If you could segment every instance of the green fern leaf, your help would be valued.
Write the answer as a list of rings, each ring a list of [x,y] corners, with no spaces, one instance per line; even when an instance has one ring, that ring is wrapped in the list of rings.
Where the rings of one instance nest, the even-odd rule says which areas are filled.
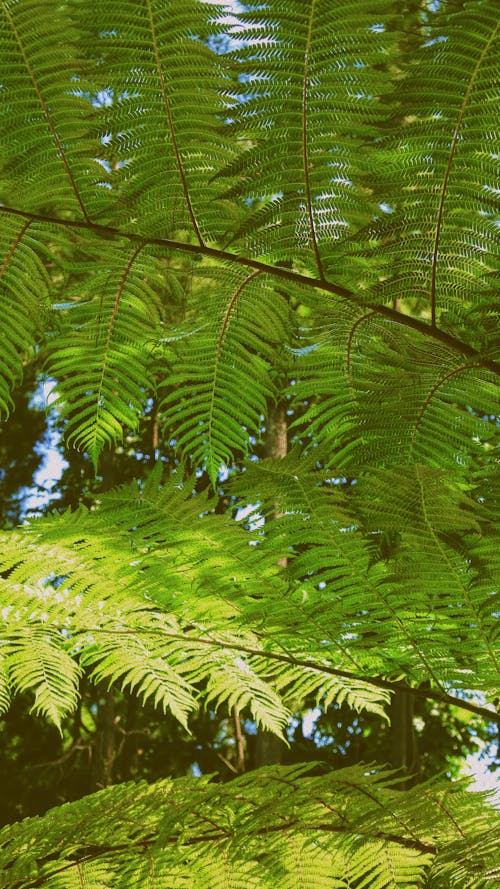
[[[498,817],[494,809],[487,808],[479,818],[473,795],[456,786],[451,792],[436,784],[406,792],[391,788],[391,775],[360,767],[313,776],[310,765],[267,768],[224,785],[209,784],[205,779],[164,780],[149,788],[142,784],[118,785],[51,811],[43,817],[4,827],[0,834],[0,872],[4,886],[24,885],[59,886],[62,873],[70,887],[78,874],[81,886],[94,885],[134,887],[146,878],[160,885],[194,885],[203,889],[229,882],[236,886],[289,885],[316,886],[376,886],[391,889],[416,889],[423,884],[440,889],[450,877],[460,889],[490,885],[495,873],[495,847]],[[455,871],[451,867],[451,857],[455,855]]]
[[[46,301],[48,286],[48,277],[40,258],[41,244],[28,222],[22,223],[18,220],[8,219],[0,229],[0,254],[3,258],[0,267],[0,335],[3,345],[0,357],[0,414],[6,416],[12,407],[11,391],[21,378],[24,357],[33,351],[41,327],[44,313],[48,308]]]
[[[135,248],[125,257],[117,256],[115,267],[94,276],[88,300],[77,303],[69,312],[70,330],[61,336],[48,364],[48,372],[57,379],[61,412],[68,420],[67,430],[68,440],[87,451],[96,466],[101,449],[122,439],[124,429],[136,429],[150,383],[148,368],[152,347],[153,332],[159,320],[159,305],[157,297],[149,282],[159,274],[159,263]]]
[[[498,103],[498,94],[491,75],[498,53],[498,12],[491,1],[454,8],[445,4],[434,11],[418,53],[404,65],[397,93],[405,113],[397,130],[387,141],[387,153],[392,159],[381,179],[381,187],[392,210],[370,235],[384,244],[384,259],[390,272],[377,287],[384,301],[419,297],[434,324],[438,318],[445,329],[452,323],[466,329],[469,312],[475,323],[469,329],[479,344],[489,326],[486,317],[475,310],[491,290],[496,251],[494,230],[496,174],[494,154],[483,136],[491,130],[491,109]]]
[[[205,294],[205,314],[207,320],[198,333],[186,340],[180,340],[175,370],[166,376],[165,385],[168,389],[161,402],[165,421],[172,429],[177,445],[193,465],[201,465],[206,469],[214,486],[220,469],[231,463],[234,456],[248,451],[250,438],[259,434],[261,416],[266,410],[266,400],[275,394],[271,374],[275,351],[287,336],[288,311],[285,300],[261,274],[254,273],[244,278],[238,277],[233,289],[223,297],[220,287],[209,302]],[[251,388],[246,384],[250,376],[253,382]],[[225,288],[231,279],[226,275]],[[219,276],[214,274],[214,285]]]
[[[7,661],[3,653],[0,657],[0,716],[7,712],[10,706],[10,687],[8,670]]]
[[[76,707],[78,695],[78,682],[80,671],[74,660],[66,653],[61,645],[58,630],[53,627],[27,623],[24,627],[18,627],[12,635],[6,660],[11,684],[17,692],[34,691],[35,698],[32,710],[47,717],[61,730],[61,718]]]

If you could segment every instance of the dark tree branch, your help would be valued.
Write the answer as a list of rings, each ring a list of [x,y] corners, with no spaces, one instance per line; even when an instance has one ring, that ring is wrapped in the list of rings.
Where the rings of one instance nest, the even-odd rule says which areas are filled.
[[[110,226],[84,221],[65,220],[46,215],[30,213],[14,208],[2,206],[0,212],[16,216],[31,222],[41,222],[55,226],[88,231],[106,239],[113,238],[120,238],[145,246],[149,245],[212,258],[224,262],[229,262],[267,274],[298,285],[332,294],[378,314],[400,325],[410,328],[447,346],[470,358],[496,375],[500,377],[500,363],[482,355],[475,348],[437,327],[385,305],[364,302],[352,291],[332,282],[304,275],[278,265],[274,265],[201,244],[192,244],[165,238],[157,238],[124,231]]]
[[[143,630],[139,627],[134,627],[134,633],[156,633],[168,638],[183,641],[190,640],[198,644],[228,649],[269,660],[314,670],[329,675],[364,683],[393,692],[401,691],[420,698],[428,699],[474,713],[493,723],[500,725],[500,714],[488,708],[454,696],[444,691],[438,691],[428,688],[410,686],[403,682],[387,680],[382,678],[355,674],[351,672],[334,668],[298,657],[254,648],[244,644],[237,644],[211,638],[205,635],[194,638],[180,633],[174,633],[161,629],[155,630],[149,629]],[[92,633],[108,633],[116,636],[129,634],[125,631],[92,627]]]

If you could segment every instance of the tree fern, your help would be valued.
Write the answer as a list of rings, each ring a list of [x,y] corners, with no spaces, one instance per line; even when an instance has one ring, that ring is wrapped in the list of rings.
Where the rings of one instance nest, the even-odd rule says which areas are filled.
[[[161,306],[158,295],[150,284],[166,272],[152,256],[146,256],[137,245],[129,251],[125,269],[121,264],[123,258],[120,254],[114,263],[110,252],[107,266],[93,276],[86,286],[90,290],[86,300],[82,288],[73,307],[65,305],[58,345],[53,351],[46,368],[57,380],[62,414],[68,418],[67,429],[68,440],[77,447],[86,450],[96,465],[103,447],[121,439],[123,428],[136,429],[150,381],[148,366],[151,360],[152,344],[161,316]],[[79,355],[79,364],[75,370],[75,355]]]
[[[152,398],[179,462],[168,480],[157,469],[146,484],[118,487],[93,505],[1,534],[0,710],[7,710],[11,693],[31,693],[34,708],[58,724],[76,705],[82,669],[96,682],[115,683],[173,713],[185,727],[198,705],[242,709],[264,728],[284,735],[291,710],[307,699],[327,708],[334,702],[383,716],[389,697],[402,691],[494,719],[498,688],[494,449],[497,405],[494,329],[495,129],[498,12],[493,0],[417,4],[272,0],[231,11],[205,2],[4,0],[0,6],[0,410],[7,415],[26,359],[38,352],[56,383],[66,438],[95,462],[136,426]],[[0,833],[2,886],[189,886],[484,887],[498,880],[494,852],[496,815],[482,800],[444,782],[412,791],[398,790],[376,767],[316,775],[302,767],[256,772],[223,786],[196,779],[115,787]],[[285,459],[255,460],[274,400],[287,405],[294,448]],[[222,478],[228,500],[222,514],[216,495]],[[211,490],[196,491],[206,472]],[[241,507],[248,522],[233,520]]]
[[[205,310],[209,321],[191,336],[179,340],[171,372],[164,378],[167,390],[161,402],[165,422],[172,427],[172,433],[181,452],[188,453],[193,464],[205,467],[215,485],[220,466],[230,464],[232,455],[248,451],[250,436],[259,436],[262,415],[266,410],[266,399],[275,395],[272,377],[275,352],[288,340],[288,313],[285,299],[272,287],[272,283],[257,272],[238,276],[233,284],[227,270],[223,279],[212,273],[213,281],[203,281]],[[232,284],[230,292],[224,294],[228,284]],[[253,382],[250,388],[246,384],[250,376]]]
[[[241,777],[227,785],[213,785],[200,778],[158,782],[154,788],[131,784],[113,787],[49,813],[44,820],[32,819],[3,829],[0,835],[3,852],[3,885],[24,887],[39,885],[71,885],[77,874],[82,886],[106,885],[124,886],[155,885],[184,885],[185,880],[199,888],[223,884],[259,886],[268,884],[271,877],[281,886],[374,885],[380,887],[439,886],[454,873],[450,858],[457,850],[456,839],[479,827],[471,796],[455,788],[453,793],[431,785],[423,790],[406,792],[390,789],[390,776],[359,768],[311,776],[308,768],[272,768]],[[495,880],[494,840],[498,833],[498,819],[492,809],[484,812],[481,875],[477,874],[476,850],[471,846],[472,855],[459,861],[461,885],[482,887]],[[57,835],[58,841],[56,854],[50,840]]]
[[[396,251],[395,274],[380,286],[386,299],[421,296],[424,300],[432,325],[439,319],[444,329],[465,329],[469,312],[474,320],[473,337],[484,346],[483,332],[488,315],[483,313],[493,286],[492,275],[495,265],[495,159],[490,147],[491,129],[490,109],[497,103],[491,75],[498,49],[498,16],[492,5],[467,3],[463,9],[447,3],[432,16],[419,56],[404,67],[399,90],[405,117],[397,135],[388,141],[393,162],[390,167],[394,200],[387,201],[394,211],[380,227],[380,235],[387,246],[387,259]],[[464,30],[469,36],[463,41]]]
[[[0,269],[0,289],[1,325],[0,331],[4,345],[0,359],[0,407],[4,416],[10,412],[12,405],[11,392],[22,376],[23,357],[33,350],[49,306],[47,298],[48,286],[47,274],[40,255],[44,253],[43,244],[30,227],[29,222],[12,219],[6,221],[1,230],[2,246],[2,265]]]

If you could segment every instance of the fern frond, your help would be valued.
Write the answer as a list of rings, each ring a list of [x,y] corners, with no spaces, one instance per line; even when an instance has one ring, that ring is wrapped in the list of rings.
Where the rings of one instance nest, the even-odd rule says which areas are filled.
[[[352,231],[368,221],[373,211],[368,193],[362,183],[363,147],[377,132],[389,112],[380,99],[389,86],[383,64],[388,63],[396,38],[394,28],[395,4],[389,0],[377,4],[376,13],[368,2],[357,2],[355,16],[340,3],[332,16],[332,3],[325,0],[278,2],[259,8],[250,7],[239,12],[233,32],[244,39],[233,52],[242,75],[239,89],[242,99],[232,113],[234,133],[245,149],[226,171],[237,180],[228,195],[243,198],[249,209],[235,237],[253,254],[273,252],[276,257],[287,259],[291,252],[322,279],[328,266],[335,264],[338,281],[339,245]]]
[[[291,394],[298,408],[304,399],[309,403],[307,409],[294,424],[300,434],[308,433],[320,444],[325,460],[337,474],[355,475],[365,466],[389,467],[405,460],[457,471],[457,465],[469,468],[489,458],[488,451],[496,436],[495,422],[497,395],[494,377],[472,360],[465,358],[446,346],[428,342],[414,332],[395,332],[394,325],[372,312],[334,310],[330,323],[325,323],[326,307],[318,306],[318,316],[322,315],[322,325],[305,331],[296,359],[297,380]]]
[[[429,877],[431,886],[441,889],[445,889],[454,884],[469,886],[473,889],[492,889],[499,879],[500,875],[500,869],[497,852],[500,841],[500,832],[492,820],[482,837],[469,837],[465,849],[462,840],[458,838],[447,846],[443,854],[432,865]]]
[[[164,386],[167,390],[160,404],[167,426],[171,427],[177,446],[193,465],[200,465],[206,469],[214,486],[220,469],[232,462],[233,457],[248,453],[251,437],[260,435],[261,416],[266,412],[266,400],[274,396],[272,370],[276,352],[288,338],[288,309],[285,298],[273,288],[273,282],[258,273],[237,277],[231,290],[227,289],[232,277],[226,273],[215,294],[208,292],[198,333],[179,341],[175,363],[166,377]],[[219,283],[220,277],[214,273],[213,284]],[[250,377],[253,385],[247,385]]]
[[[288,641],[292,633],[296,642],[317,647],[319,640],[337,666],[356,672],[378,673],[395,678],[402,675],[458,688],[480,681],[483,690],[491,696],[498,680],[498,654],[496,643],[495,561],[488,562],[488,542],[495,536],[482,515],[479,505],[466,497],[462,480],[426,466],[399,467],[393,472],[374,472],[359,477],[351,493],[341,493],[329,473],[301,463],[296,453],[283,460],[268,460],[246,467],[244,487],[241,479],[233,484],[234,493],[251,489],[262,513],[278,509],[282,517],[266,525],[266,539],[287,541],[288,574],[292,582],[285,595],[268,595],[264,604],[249,602],[246,612],[254,623],[261,617]],[[385,552],[383,540],[391,541]]]
[[[135,430],[152,385],[149,369],[154,338],[161,315],[161,307],[156,287],[157,278],[166,271],[154,257],[135,247],[125,255],[119,250],[114,258],[109,257],[109,264],[96,273],[76,300],[72,308],[63,310],[66,329],[60,335],[57,346],[52,353],[46,369],[58,380],[59,402],[62,416],[67,418],[67,437],[75,446],[86,450],[96,466],[102,447],[121,441],[124,429]]]
[[[408,602],[416,593],[422,606],[422,615],[433,613],[432,626],[434,644],[444,648],[458,628],[457,644],[461,646],[462,663],[465,670],[469,655],[489,661],[492,678],[499,671],[498,652],[495,647],[496,605],[494,564],[479,556],[481,549],[481,511],[471,498],[466,497],[462,485],[430,467],[416,465],[410,468],[399,468],[395,484],[396,473],[375,473],[370,480],[360,479],[359,496],[371,498],[371,510],[367,525],[372,533],[386,532],[391,536],[397,535],[398,542],[389,561],[395,579],[400,583]],[[496,535],[487,523],[484,528],[486,542]],[[467,638],[471,631],[475,641],[470,647]],[[380,496],[386,501],[380,510]],[[405,526],[401,524],[403,515]]]
[[[384,301],[418,298],[433,325],[438,321],[445,327],[460,325],[479,345],[490,330],[488,319],[474,311],[493,288],[492,273],[496,267],[495,203],[497,187],[497,165],[494,153],[491,110],[498,104],[498,91],[493,71],[498,72],[498,12],[495,2],[487,1],[456,8],[441,5],[429,18],[424,40],[415,55],[404,65],[397,93],[403,110],[396,133],[386,141],[387,155],[392,161],[386,165],[380,192],[392,211],[371,233],[382,244],[385,267],[384,281],[377,287]],[[475,325],[467,324],[471,312]]]
[[[174,670],[165,657],[164,647],[156,654],[153,646],[132,633],[127,633],[121,630],[118,645],[110,630],[106,633],[97,632],[98,642],[83,648],[80,660],[83,666],[94,666],[91,676],[95,682],[107,681],[109,685],[119,683],[122,689],[127,687],[143,700],[152,699],[155,706],[170,711],[187,730],[187,715],[196,709],[195,690],[191,684],[185,681],[180,670]]]
[[[129,225],[142,234],[170,236],[181,229],[199,243],[217,238],[223,230],[226,213],[219,187],[210,180],[234,152],[221,124],[229,106],[225,96],[231,83],[227,63],[206,44],[207,26],[214,36],[223,29],[216,24],[218,10],[191,0],[180,4],[172,0],[147,0],[143,4],[130,0],[107,0],[79,12],[85,27],[85,49],[98,71],[104,59],[105,68],[99,77],[103,99],[98,115],[102,135],[99,155],[106,170],[111,193],[109,202],[121,224]],[[131,67],[129,46],[133,44],[134,59]]]
[[[3,345],[0,356],[0,416],[8,414],[12,406],[11,391],[21,378],[24,359],[33,349],[42,329],[44,315],[48,308],[48,277],[40,258],[41,246],[33,227],[14,219],[6,219],[0,226],[0,337]]]
[[[88,220],[93,212],[99,212],[105,192],[100,183],[98,158],[100,143],[90,121],[92,105],[85,96],[85,64],[77,44],[78,33],[71,13],[53,4],[49,16],[44,0],[12,0],[2,3],[0,11],[0,31],[2,42],[0,66],[0,81],[2,85],[2,100],[0,104],[0,127],[2,131],[2,198],[15,194],[19,206],[32,212],[54,210],[58,215],[73,214],[75,218]],[[37,169],[44,172],[41,177],[32,174]]]
[[[70,856],[67,860],[61,859],[59,863],[61,873],[51,873],[44,884],[50,889],[111,889],[116,873],[114,869],[109,863],[97,861],[83,861],[76,866]]]
[[[287,723],[287,712],[276,696],[295,703],[311,693],[327,704],[335,699],[380,713],[392,682],[404,676],[412,684],[430,680],[438,696],[467,684],[494,697],[497,677],[494,637],[495,608],[490,576],[480,564],[472,570],[466,540],[458,550],[452,537],[458,527],[475,528],[475,518],[462,509],[463,495],[450,499],[451,488],[428,470],[430,495],[447,508],[433,514],[422,500],[422,524],[415,520],[393,554],[386,557],[376,551],[378,534],[391,531],[399,514],[366,527],[346,526],[346,505],[336,514],[336,496],[328,485],[322,489],[313,473],[308,498],[319,510],[289,512],[269,525],[265,539],[255,547],[252,536],[222,515],[200,515],[200,498],[185,496],[174,484],[161,491],[153,480],[142,497],[134,486],[117,491],[103,499],[102,511],[41,522],[26,531],[22,551],[9,534],[2,567],[10,573],[5,589],[16,590],[19,583],[41,582],[48,552],[56,575],[63,578],[69,597],[54,596],[52,620],[59,622],[65,612],[76,652],[88,649],[91,662],[103,661],[102,675],[139,687],[143,696],[154,695],[160,705],[176,708],[182,720],[193,706],[189,684],[203,687],[205,698],[251,706],[258,721],[274,729]],[[427,580],[417,560],[404,558],[411,542],[443,574],[443,595],[436,592],[431,570]],[[289,585],[279,576],[276,561],[284,538],[287,542]],[[401,487],[401,508],[415,511],[416,490],[408,473],[408,494]],[[304,475],[298,485],[300,498],[309,490]],[[374,505],[385,481],[371,493]],[[369,677],[387,677],[388,685]],[[352,505],[352,520],[356,520],[357,505]],[[260,638],[263,625],[269,636]]]
[[[60,632],[57,627],[44,622],[43,617],[39,622],[35,620],[29,621],[28,615],[23,615],[22,621],[8,621],[8,636],[4,643],[5,666],[10,685],[16,693],[29,691],[34,693],[33,711],[50,719],[60,730],[62,718],[75,709],[78,698],[78,682],[81,672],[74,660],[66,651],[61,643]]]
[[[367,885],[388,889],[416,889],[424,883],[432,889],[442,887],[452,853],[458,858],[456,889],[486,885],[495,867],[492,841],[497,830],[498,814],[487,806],[480,815],[473,795],[457,788],[450,792],[438,784],[412,792],[390,789],[390,775],[359,767],[314,776],[309,766],[275,767],[241,776],[228,784],[214,785],[203,779],[164,780],[149,788],[142,784],[118,785],[49,812],[42,818],[28,820],[0,831],[0,871],[4,886],[52,886],[52,878],[65,871],[68,887],[75,872],[89,880],[95,867],[96,879],[111,879],[117,887],[139,886],[138,878],[175,880],[175,885],[208,889],[229,882],[234,886],[295,885],[298,878],[303,887]],[[468,848],[478,848],[484,833],[489,835],[481,856],[466,857]],[[57,852],[52,850],[57,835]],[[81,881],[82,886],[96,885]]]
[[[68,651],[84,665],[93,666],[92,678],[97,681],[105,680],[134,688],[143,699],[153,698],[155,705],[167,708],[185,725],[188,714],[196,708],[201,685],[206,702],[248,705],[257,722],[274,731],[281,732],[288,721],[288,713],[273,688],[273,675],[266,662],[246,657],[245,646],[237,635],[213,639],[208,650],[203,640],[215,627],[226,631],[228,616],[234,619],[237,609],[225,601],[234,583],[258,590],[275,566],[269,555],[267,571],[258,553],[252,570],[253,547],[248,546],[248,559],[224,556],[220,544],[214,556],[210,526],[198,529],[177,514],[174,507],[181,498],[174,498],[173,512],[155,510],[145,500],[143,522],[130,537],[130,522],[139,520],[135,485],[127,498],[128,514],[124,511],[125,497],[122,493],[119,528],[109,527],[109,511],[100,528],[88,533],[83,528],[89,518],[88,529],[95,525],[89,514],[37,523],[36,533],[27,538],[20,559],[18,540],[6,536],[0,564],[9,578],[3,582],[4,632],[6,640],[22,634],[20,628],[29,617],[32,632],[51,639],[54,657],[60,658],[60,684],[56,689],[60,712],[72,710],[75,698],[74,677],[78,670],[76,663],[67,668]],[[193,532],[219,568],[221,583],[199,607],[192,607],[192,584],[201,554],[193,539]],[[41,685],[37,655],[26,646],[17,660],[11,655],[13,690]],[[170,543],[150,552],[155,535],[154,516],[158,535],[169,527]],[[171,598],[171,606],[184,599],[182,623],[169,613],[166,598]],[[42,688],[40,708],[53,720],[57,711],[46,703]],[[42,586],[40,595],[29,594],[27,584],[30,577]],[[240,540],[246,535],[234,526],[228,536]],[[177,517],[178,533],[174,535],[169,515]],[[50,553],[52,576],[47,578],[45,565]],[[259,642],[249,632],[246,649]],[[213,607],[209,625],[205,624],[209,601]],[[236,573],[228,580],[226,573],[232,562]],[[192,503],[190,513],[198,514],[200,503]],[[195,621],[195,633],[184,630]],[[156,611],[163,599],[163,614]],[[107,534],[100,533],[107,526]]]
[[[187,497],[174,484],[158,491],[153,477],[142,495],[134,485],[116,491],[103,499],[101,520],[98,511],[37,522],[14,537],[7,534],[0,563],[9,580],[4,581],[6,603],[15,604],[16,614],[59,629],[59,646],[70,650],[83,664],[96,665],[92,677],[98,681],[103,679],[134,687],[143,698],[151,697],[159,707],[168,708],[184,723],[201,689],[205,700],[250,709],[257,722],[276,732],[281,732],[289,717],[282,699],[295,703],[312,693],[327,706],[334,700],[382,714],[388,693],[356,677],[329,674],[328,667],[361,666],[354,657],[342,655],[346,646],[340,643],[310,664],[306,640],[316,639],[322,629],[317,622],[294,638],[295,623],[287,617],[291,600],[277,572],[275,547],[252,546],[252,536],[222,515],[199,516],[201,497]],[[263,607],[268,610],[266,625],[276,624],[284,634],[278,644],[263,644],[260,635]],[[27,582],[44,583],[40,598],[25,595]],[[54,585],[45,575],[45,565],[50,553]],[[5,633],[12,633],[12,620],[7,607]],[[263,593],[272,593],[277,603],[271,608]],[[307,606],[297,611],[306,620],[312,613]],[[289,650],[289,658],[282,659],[283,649]],[[211,578],[210,588],[205,589],[205,578]],[[19,542],[24,537],[21,557]]]

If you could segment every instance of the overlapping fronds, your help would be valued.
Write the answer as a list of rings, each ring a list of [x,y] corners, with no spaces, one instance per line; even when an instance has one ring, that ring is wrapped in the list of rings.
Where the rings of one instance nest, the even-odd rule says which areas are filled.
[[[235,492],[252,490],[262,515],[278,509],[282,516],[266,527],[267,540],[285,540],[288,546],[288,574],[291,584],[286,596],[269,594],[263,602],[250,602],[246,608],[254,620],[263,619],[285,638],[289,635],[317,648],[323,639],[324,655],[353,672],[361,669],[393,678],[404,675],[418,682],[425,679],[441,687],[472,687],[481,676],[482,690],[494,696],[499,674],[497,635],[498,596],[496,590],[497,559],[490,550],[495,533],[479,508],[450,474],[420,464],[359,477],[353,491],[347,496],[328,472],[316,470],[310,459],[308,472],[293,453],[285,460],[267,460],[247,467],[245,475],[232,485]]]
[[[47,364],[47,370],[58,381],[59,401],[62,415],[68,419],[67,428],[68,440],[88,453],[96,466],[103,447],[120,440],[124,429],[135,430],[151,387],[150,365],[153,346],[161,316],[161,294],[158,284],[168,293],[168,272],[154,257],[146,254],[139,245],[127,250],[124,266],[123,250],[110,251],[105,267],[98,266],[92,278],[83,283],[73,303],[67,302],[62,312],[61,331]]]
[[[307,697],[326,707],[334,700],[381,715],[389,694],[402,688],[490,716],[498,687],[494,449],[497,407],[494,321],[498,4],[493,0],[408,4],[398,0],[282,0],[236,5],[174,0],[2,0],[0,9],[0,411],[8,414],[24,362],[39,349],[56,384],[67,437],[95,461],[136,425],[153,395],[166,436],[196,477],[207,471],[214,492],[248,453],[253,457],[234,480],[226,515],[179,473],[163,488],[155,474],[147,485],[115,490],[95,509],[49,519],[1,536],[0,710],[8,708],[10,692],[32,691],[34,707],[57,723],[76,705],[79,671],[132,690],[173,713],[185,726],[199,701],[244,709],[262,726],[282,734],[291,708]],[[367,769],[343,778],[270,771],[220,788],[198,781],[114,789],[1,834],[3,886],[201,886],[483,887],[494,884],[492,814],[476,798],[439,790],[412,794],[385,790]],[[273,400],[287,405],[295,451],[285,459],[257,460]],[[252,512],[247,531],[231,511]],[[474,690],[484,694],[484,707],[467,698]]]
[[[458,463],[468,469],[488,461],[497,432],[496,421],[498,394],[495,376],[475,358],[464,355],[450,345],[429,340],[414,331],[397,331],[393,323],[372,311],[335,309],[326,323],[331,308],[317,306],[318,325],[302,331],[296,351],[295,380],[289,395],[298,406],[305,400],[308,407],[294,423],[294,428],[310,435],[319,443],[321,456],[337,473],[354,475],[364,466],[388,467],[408,460],[455,471]]]
[[[95,680],[117,681],[172,711],[182,722],[196,706],[194,686],[202,685],[205,700],[249,709],[260,722],[278,732],[287,720],[286,705],[312,695],[322,704],[346,700],[351,707],[381,713],[389,690],[397,691],[402,675],[417,688],[424,679],[439,699],[448,700],[449,691],[467,686],[493,699],[499,688],[495,633],[496,611],[493,577],[477,539],[479,526],[470,502],[439,472],[425,467],[359,482],[359,494],[350,506],[331,483],[297,472],[296,457],[287,461],[267,461],[246,471],[256,495],[260,490],[284,513],[267,526],[265,538],[243,529],[226,516],[209,513],[206,497],[188,496],[173,483],[162,490],[154,476],[144,492],[127,486],[104,498],[100,511],[44,521],[16,535],[5,535],[2,559],[4,611],[5,655],[10,657],[8,641],[24,621],[59,628],[59,646],[93,667]],[[38,604],[26,590],[26,584],[42,584]],[[287,579],[275,562],[285,551],[288,557]],[[365,516],[364,492],[374,509]],[[380,540],[393,540],[386,554]],[[13,689],[22,688],[12,675]],[[50,558],[51,575],[45,573]]]
[[[478,819],[474,796],[457,787],[451,790],[437,784],[407,792],[391,788],[391,776],[363,766],[314,775],[314,764],[307,767],[268,768],[238,778],[229,784],[212,784],[204,779],[163,780],[152,787],[139,784],[120,785],[49,812],[43,818],[29,819],[0,831],[0,885],[4,887],[101,886],[128,889],[150,885],[211,889],[215,886],[262,887],[272,882],[283,889],[299,885],[305,889],[362,885],[383,889],[441,887],[446,879],[465,889],[493,886],[497,876],[495,847],[499,834],[498,813],[486,806]],[[463,838],[468,838],[469,856],[463,856]],[[452,863],[452,857],[459,852],[459,870]],[[481,836],[481,848],[473,838]],[[57,835],[57,851],[52,845]]]
[[[69,261],[64,289],[86,295],[80,313],[75,311],[48,367],[63,380],[65,409],[74,401],[68,432],[97,459],[101,446],[120,440],[122,426],[134,428],[137,411],[156,381],[147,367],[145,337],[159,336],[155,298],[164,286],[150,272],[151,242],[190,272],[186,255],[198,256],[201,275],[220,276],[220,295],[204,301],[187,287],[182,312],[170,293],[166,299],[195,333],[186,339],[173,367],[164,368],[168,420],[175,418],[183,454],[207,467],[213,480],[219,467],[247,450],[266,398],[272,393],[270,351],[279,338],[287,345],[279,306],[282,288],[300,281],[316,318],[354,318],[345,340],[334,334],[334,348],[344,353],[338,380],[314,381],[313,386],[329,385],[339,403],[321,408],[321,421],[313,414],[313,431],[320,436],[341,409],[353,430],[342,446],[351,450],[356,425],[371,434],[368,458],[391,449],[375,426],[386,429],[386,418],[377,401],[383,391],[394,393],[386,414],[403,402],[408,404],[411,444],[418,459],[434,447],[434,423],[449,427],[438,407],[456,402],[455,387],[466,385],[466,404],[491,359],[489,337],[492,326],[492,81],[496,19],[495,3],[485,0],[450,15],[447,8],[420,13],[406,25],[400,1],[357,4],[354,16],[349,3],[270,3],[264,8],[250,6],[234,17],[224,50],[225,18],[205,3],[114,2],[70,4],[47,17],[39,0],[11,0],[2,4],[1,114],[3,123],[1,220],[10,289],[23,294],[14,322],[19,351],[25,353],[34,339],[31,290],[46,252],[30,237],[36,219],[46,241],[57,240],[61,265],[76,247],[84,258],[77,267]],[[19,370],[19,361],[8,359],[0,399],[5,410]],[[51,290],[59,303],[61,285],[52,271]],[[402,336],[402,329],[419,329],[422,341]],[[95,238],[108,255],[105,261],[96,260]],[[405,379],[417,360],[419,380]],[[351,307],[367,305],[368,322]],[[244,367],[254,385],[241,386]],[[445,330],[435,326],[438,303]],[[80,378],[88,364],[89,386]],[[441,359],[432,365],[438,343]],[[387,318],[399,326],[387,331]],[[467,37],[475,33],[473,52]]]
[[[343,278],[337,263],[339,242],[369,220],[373,212],[368,191],[363,186],[364,144],[374,137],[389,112],[380,100],[391,81],[386,76],[396,38],[395,21],[397,4],[384,0],[375,7],[363,0],[356,5],[356,16],[344,15],[346,4],[323,0],[279,2],[250,6],[242,11],[233,33],[242,40],[234,52],[241,73],[236,106],[231,115],[235,136],[245,149],[227,170],[237,179],[229,194],[243,196],[249,208],[236,235],[248,251],[259,254],[272,250],[281,258],[288,259],[291,248],[321,278],[328,267],[335,263],[337,280]]]
[[[498,106],[499,20],[495,4],[480,1],[461,4],[443,3],[435,10],[422,30],[422,42],[416,53],[403,59],[398,89],[399,108],[396,131],[385,143],[385,174],[375,187],[387,214],[372,232],[384,261],[384,279],[379,286],[384,301],[419,299],[432,323],[440,322],[445,328],[467,329],[476,344],[485,345],[492,328],[488,304],[495,286],[492,274],[497,267],[498,162],[492,109]]]
[[[275,612],[269,607],[269,625],[277,624],[278,612],[291,605],[286,585],[279,576],[276,561],[278,546],[251,546],[253,536],[221,515],[199,515],[204,497],[187,497],[173,485],[155,493],[154,477],[141,495],[135,486],[117,491],[104,500],[101,513],[68,515],[42,522],[15,535],[3,535],[0,565],[3,575],[1,601],[3,609],[2,648],[9,685],[17,692],[29,686],[23,677],[35,676],[40,655],[30,636],[38,633],[58,665],[59,682],[48,704],[35,704],[57,722],[74,705],[77,668],[64,666],[70,656],[91,670],[93,680],[119,683],[174,714],[184,725],[200,694],[207,703],[247,709],[265,727],[280,734],[288,719],[287,705],[313,695],[327,707],[333,700],[383,715],[389,692],[361,675],[338,671],[344,664],[343,645],[336,646],[333,656],[312,657],[311,632],[295,641],[291,623],[284,624],[280,643],[262,637],[262,609],[269,596],[276,601]],[[33,680],[33,689],[42,684]]]
[[[204,294],[206,323],[188,337],[179,337],[175,357],[171,358],[172,370],[165,377],[166,392],[161,402],[164,421],[171,429],[177,446],[190,460],[192,464],[206,469],[214,485],[221,467],[231,463],[233,455],[246,455],[251,439],[259,436],[268,400],[276,394],[272,374],[277,352],[288,339],[288,307],[285,297],[276,291],[267,277],[255,272],[247,276],[238,275],[230,290],[231,278],[228,274],[221,282],[219,275],[204,284],[208,291]]]

